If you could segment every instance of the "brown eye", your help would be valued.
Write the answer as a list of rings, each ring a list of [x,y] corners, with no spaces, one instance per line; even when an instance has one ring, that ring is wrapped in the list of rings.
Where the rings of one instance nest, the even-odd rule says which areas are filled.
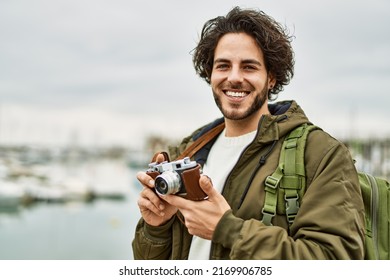
[[[247,65],[243,67],[243,69],[248,70],[256,70],[257,68],[255,66],[251,65]]]
[[[216,69],[225,70],[223,69],[228,69],[229,66],[226,64],[218,64],[216,67]]]

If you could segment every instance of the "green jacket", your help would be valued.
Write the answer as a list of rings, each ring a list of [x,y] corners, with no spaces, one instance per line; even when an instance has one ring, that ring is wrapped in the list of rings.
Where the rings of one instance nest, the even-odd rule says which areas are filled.
[[[279,210],[273,220],[273,226],[266,226],[261,221],[265,194],[264,187],[265,178],[274,172],[278,164],[281,146],[284,138],[293,128],[309,121],[300,107],[292,100],[269,105],[271,115],[265,115],[260,119],[256,138],[243,152],[238,161],[226,180],[222,193],[232,208],[225,213],[218,224],[213,236],[210,259],[364,259],[364,211],[356,169],[347,147],[323,131],[317,130],[310,133],[307,142],[305,156],[307,183],[307,188],[298,213],[293,224],[289,230],[284,211]],[[137,225],[133,245],[134,259],[187,259],[192,237],[176,215],[165,225],[158,227],[149,226],[141,219]],[[185,138],[178,148],[169,149],[172,160],[205,131],[217,124],[213,123],[196,131],[189,137]],[[255,175],[249,189],[242,202],[240,202],[249,179],[262,156],[266,156],[266,162]],[[202,164],[207,158],[208,152],[212,143],[195,154],[195,159]]]

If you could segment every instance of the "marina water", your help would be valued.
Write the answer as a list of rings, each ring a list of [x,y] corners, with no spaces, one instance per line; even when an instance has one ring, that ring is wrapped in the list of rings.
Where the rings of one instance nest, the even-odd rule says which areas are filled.
[[[128,167],[124,161],[100,161],[77,167],[78,171],[89,170],[91,179],[95,184],[95,196],[91,199],[72,199],[60,201],[42,201],[6,207],[0,207],[0,260],[32,260],[36,259],[43,260],[119,260],[132,259],[131,242],[133,238],[135,226],[140,216],[136,202],[140,188],[135,178],[136,171]]]

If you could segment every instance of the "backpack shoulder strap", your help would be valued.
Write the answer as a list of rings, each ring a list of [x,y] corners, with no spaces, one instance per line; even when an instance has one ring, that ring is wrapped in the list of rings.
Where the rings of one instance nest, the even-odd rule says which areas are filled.
[[[304,124],[292,130],[286,137],[283,143],[279,159],[279,163],[274,173],[267,177],[265,181],[265,198],[264,207],[262,211],[263,216],[262,221],[265,225],[272,225],[272,218],[275,216],[278,205],[278,199],[280,188],[284,193],[284,207],[286,211],[286,217],[289,225],[292,224],[299,209],[299,203],[304,193],[306,185],[306,180],[304,156],[306,142],[309,132],[320,128],[311,124]]]

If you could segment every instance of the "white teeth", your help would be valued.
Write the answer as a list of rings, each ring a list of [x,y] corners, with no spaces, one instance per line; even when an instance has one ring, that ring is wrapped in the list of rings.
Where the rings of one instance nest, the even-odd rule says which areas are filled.
[[[239,92],[227,91],[226,94],[227,95],[230,97],[245,97],[247,94],[244,92]]]

